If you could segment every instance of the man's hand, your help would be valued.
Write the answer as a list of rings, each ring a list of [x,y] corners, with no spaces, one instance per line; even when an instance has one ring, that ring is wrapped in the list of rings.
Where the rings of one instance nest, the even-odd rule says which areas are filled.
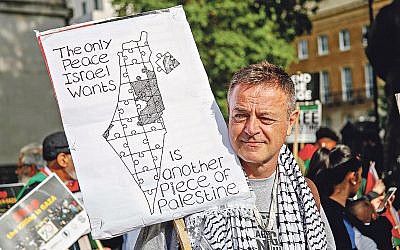
[[[377,197],[376,198],[371,200],[371,204],[373,205],[375,211],[376,211],[381,203],[382,202],[383,202],[385,196],[383,195],[381,195]]]

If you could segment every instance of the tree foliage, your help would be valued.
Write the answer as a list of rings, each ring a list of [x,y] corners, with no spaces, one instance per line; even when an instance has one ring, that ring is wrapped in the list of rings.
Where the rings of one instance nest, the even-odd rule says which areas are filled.
[[[178,5],[183,5],[203,63],[207,72],[212,89],[223,112],[226,116],[226,86],[234,72],[244,66],[264,60],[285,67],[294,59],[294,50],[290,43],[295,36],[311,30],[311,23],[307,15],[310,10],[307,6],[318,1],[302,0],[287,0],[283,1],[277,0],[225,0],[217,1],[195,0],[163,0],[113,0],[114,5],[121,16],[129,14],[166,8]]]

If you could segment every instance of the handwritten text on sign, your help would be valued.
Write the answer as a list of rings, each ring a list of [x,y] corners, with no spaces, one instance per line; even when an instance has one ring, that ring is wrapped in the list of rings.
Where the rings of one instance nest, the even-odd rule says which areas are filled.
[[[185,162],[182,155],[182,152],[178,149],[169,152],[170,159],[177,164],[171,168],[164,169],[161,174],[160,195],[161,196],[157,203],[160,214],[166,209],[175,210],[175,209],[215,200],[234,195],[239,193],[237,186],[234,182],[227,184],[225,183],[230,179],[226,178],[230,175],[231,169],[228,167],[223,166],[223,157],[219,157],[193,162]]]
[[[101,40],[86,43],[79,46],[65,46],[52,49],[58,54],[58,58],[61,60],[64,72],[62,75],[64,79],[64,83],[72,97],[76,98],[77,97],[88,96],[109,91],[115,91],[117,88],[116,84],[111,77],[109,64],[110,60],[107,51],[113,39]]]

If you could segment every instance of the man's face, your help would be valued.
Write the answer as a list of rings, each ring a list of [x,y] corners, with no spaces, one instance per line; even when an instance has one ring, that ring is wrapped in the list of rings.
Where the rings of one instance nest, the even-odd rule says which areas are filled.
[[[76,180],[77,178],[74,165],[71,154],[67,153],[59,153],[56,159],[50,162],[48,162],[48,167],[59,176],[62,181],[65,181]]]
[[[75,169],[73,161],[71,154],[67,154],[68,161],[67,162],[67,167],[65,169],[66,173],[67,172],[71,179],[77,180],[76,172]]]
[[[320,138],[317,142],[320,148],[328,148],[326,149],[331,150],[336,146],[337,142],[331,139],[324,137],[322,138]]]
[[[32,165],[32,166],[25,165],[20,162],[19,162],[15,171],[15,173],[17,176],[19,182],[22,183],[27,183],[30,178],[37,172],[32,169],[36,168]]]
[[[235,152],[244,162],[256,164],[264,164],[273,161],[277,161],[280,149],[284,143],[287,135],[291,130],[291,126],[297,117],[296,111],[288,118],[288,107],[287,98],[284,92],[278,88],[261,85],[257,85],[239,84],[234,87],[229,98],[229,131],[230,141]]]

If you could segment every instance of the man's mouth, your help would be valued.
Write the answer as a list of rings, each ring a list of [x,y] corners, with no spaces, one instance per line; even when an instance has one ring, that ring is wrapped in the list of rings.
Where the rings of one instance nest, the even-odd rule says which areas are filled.
[[[242,143],[247,144],[245,145],[251,146],[253,147],[258,146],[262,144],[264,144],[264,142],[262,141],[248,141],[242,140]]]

